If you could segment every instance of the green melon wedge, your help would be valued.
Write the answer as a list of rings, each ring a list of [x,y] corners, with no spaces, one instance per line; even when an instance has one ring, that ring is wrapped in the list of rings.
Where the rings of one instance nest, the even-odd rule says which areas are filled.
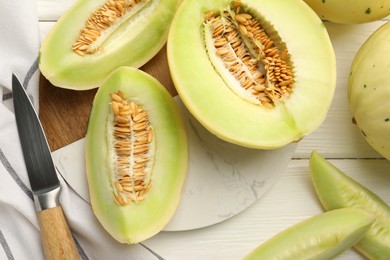
[[[325,159],[318,153],[318,152],[313,151],[310,158],[310,170],[314,186],[323,207],[327,210],[349,207],[363,209],[374,215],[376,219],[371,228],[364,237],[355,247],[370,259],[389,259],[390,253],[390,207],[379,197],[374,193],[348,176],[339,169]]]
[[[361,239],[369,229],[374,220],[373,216],[365,211],[358,209],[346,208],[344,209],[339,209],[319,214],[302,221],[277,234],[257,247],[244,258],[246,260],[264,259],[271,260],[273,259],[294,260],[298,259],[303,260],[313,259],[318,260],[326,260],[331,259],[348,249]]]

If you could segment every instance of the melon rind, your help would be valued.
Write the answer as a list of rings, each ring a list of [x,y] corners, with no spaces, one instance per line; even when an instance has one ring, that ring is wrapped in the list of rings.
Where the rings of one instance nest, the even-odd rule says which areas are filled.
[[[355,56],[351,66],[348,84],[348,100],[351,111],[360,130],[364,133],[364,137],[371,146],[376,151],[390,161],[390,115],[388,107],[388,103],[390,99],[390,59],[389,55],[390,51],[390,22],[386,22],[373,33],[360,48]]]
[[[89,55],[81,56],[72,51],[72,46],[84,25],[84,23],[94,11],[104,4],[107,0],[78,0],[65,14],[61,16],[51,29],[44,40],[40,49],[39,62],[40,69],[43,75],[54,85],[63,88],[78,90],[85,90],[99,87],[103,81],[112,71],[121,66],[128,66],[139,68],[152,58],[163,46],[166,42],[170,25],[174,15],[180,3],[180,0],[151,0],[150,4],[154,7],[149,6],[134,19],[129,19],[127,23],[123,23],[115,32],[116,33],[103,44],[104,50]]]
[[[345,24],[356,24],[367,23],[375,21],[383,18],[390,15],[390,0],[304,0],[319,16],[321,19],[336,23]]]
[[[135,68],[121,67],[110,74],[98,91],[95,97],[89,120],[85,143],[87,177],[91,203],[94,213],[104,228],[118,241],[124,243],[137,243],[151,237],[163,229],[173,215],[180,201],[183,184],[187,173],[188,161],[188,150],[185,129],[177,106],[170,94],[158,81],[151,76]],[[152,181],[152,187],[145,195],[145,199],[137,203],[132,203],[125,206],[121,206],[115,202],[108,162],[111,161],[108,146],[113,144],[107,143],[107,127],[110,110],[110,98],[109,94],[121,90],[128,100],[134,100],[148,112],[149,118],[154,131],[155,149],[154,165],[151,177]]]
[[[324,120],[334,95],[336,76],[336,63],[334,51],[325,27],[320,19],[303,1],[289,0],[271,0],[240,1],[245,5],[259,14],[267,21],[271,23],[287,46],[295,67],[294,71],[296,84],[293,92],[285,103],[278,103],[274,109],[267,109],[243,100],[226,86],[220,75],[216,73],[206,53],[203,40],[201,27],[205,13],[211,10],[222,10],[230,5],[231,1],[225,0],[206,1],[186,0],[179,8],[172,23],[168,39],[167,49],[170,72],[178,93],[186,106],[202,125],[215,135],[229,142],[248,147],[266,149],[278,148],[299,140],[319,127]]]

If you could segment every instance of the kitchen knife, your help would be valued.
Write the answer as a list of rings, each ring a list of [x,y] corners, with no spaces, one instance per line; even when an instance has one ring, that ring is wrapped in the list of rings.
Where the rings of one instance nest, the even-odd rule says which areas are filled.
[[[37,115],[27,94],[14,74],[12,78],[13,101],[18,132],[28,175],[33,194],[35,206],[37,213],[39,222],[44,253],[46,259],[80,259],[73,239],[71,233],[64,216],[63,211],[59,203],[59,196],[61,188],[52,159],[50,150],[43,130]]]

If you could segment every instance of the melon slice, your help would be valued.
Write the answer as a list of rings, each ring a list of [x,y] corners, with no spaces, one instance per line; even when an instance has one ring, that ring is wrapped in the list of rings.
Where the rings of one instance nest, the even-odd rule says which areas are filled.
[[[118,241],[124,243],[137,243],[151,237],[163,229],[173,215],[179,203],[188,165],[188,150],[185,129],[177,106],[170,94],[158,81],[147,74],[137,69],[128,67],[120,67],[108,76],[96,94],[90,116],[85,140],[86,154],[86,167],[91,203],[94,213],[104,228]]]

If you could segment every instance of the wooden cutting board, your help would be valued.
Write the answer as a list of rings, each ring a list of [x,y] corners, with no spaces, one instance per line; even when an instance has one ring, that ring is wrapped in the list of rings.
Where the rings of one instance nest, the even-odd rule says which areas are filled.
[[[67,145],[84,137],[86,132],[87,123],[93,100],[96,93],[97,89],[82,91],[69,90],[55,87],[41,75],[39,93],[40,91],[40,118],[52,151],[54,151]],[[140,69],[148,73],[160,81],[168,90],[172,95],[176,95],[176,91],[169,73],[166,52],[166,46],[164,46],[157,55]]]

